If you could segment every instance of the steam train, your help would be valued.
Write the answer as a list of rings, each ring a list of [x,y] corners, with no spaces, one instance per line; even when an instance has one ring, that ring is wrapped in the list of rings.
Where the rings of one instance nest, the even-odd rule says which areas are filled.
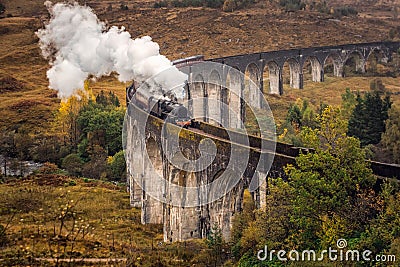
[[[139,84],[133,82],[130,86],[126,88],[127,103],[131,102],[138,107],[142,109],[148,113],[161,119],[179,126],[184,128],[188,128],[192,125],[193,121],[187,108],[183,105],[177,102],[177,99],[172,96],[162,95],[152,95],[149,90],[137,90]],[[146,84],[142,84],[142,86],[146,86]]]
[[[186,107],[179,103],[178,103],[176,98],[172,96],[160,95],[153,95],[150,93],[150,86],[148,84],[144,83],[140,85],[149,87],[142,90],[137,91],[139,84],[133,82],[126,90],[127,104],[131,102],[148,113],[159,118],[182,127],[187,128],[194,125],[194,120]],[[176,60],[171,63],[176,67],[179,68],[192,65],[204,61],[204,55],[197,55],[181,59]]]

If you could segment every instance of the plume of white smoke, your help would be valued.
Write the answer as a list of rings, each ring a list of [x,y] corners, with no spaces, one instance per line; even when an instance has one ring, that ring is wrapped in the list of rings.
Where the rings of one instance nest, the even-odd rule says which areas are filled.
[[[178,98],[182,97],[182,86],[187,78],[185,74],[181,72],[164,56],[159,54],[159,45],[148,36],[132,39],[130,34],[123,27],[119,28],[114,26],[107,30],[105,24],[99,20],[90,7],[74,4],[58,3],[54,5],[49,1],[45,2],[51,16],[50,22],[36,33],[38,37],[43,56],[50,60],[51,68],[47,73],[50,88],[57,90],[59,97],[64,98],[75,94],[77,90],[82,89],[85,81],[90,75],[97,77],[108,75],[112,72],[118,73],[118,79],[123,82],[134,80],[140,83],[156,75],[158,77],[152,81],[159,84],[153,88],[163,88],[167,90],[173,89],[175,94]]]

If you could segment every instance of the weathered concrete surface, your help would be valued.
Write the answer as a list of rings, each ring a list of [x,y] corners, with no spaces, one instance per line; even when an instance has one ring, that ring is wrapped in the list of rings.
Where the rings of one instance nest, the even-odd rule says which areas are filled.
[[[162,138],[162,132],[163,120],[149,115],[144,132],[140,133],[137,126],[138,117],[146,113],[130,105],[128,111],[127,130],[129,135],[126,152],[128,164],[131,202],[136,207],[141,199],[142,217],[142,223],[162,223],[164,227],[164,241],[179,241],[191,238],[205,238],[213,224],[218,224],[222,231],[224,238],[228,240],[230,236],[230,231],[234,214],[241,209],[243,189],[248,187],[256,168],[256,163],[263,153],[270,154],[271,152],[263,152],[258,148],[246,148],[241,144],[236,145],[220,137],[213,138],[213,134],[221,134],[226,130],[205,123],[195,132],[180,128],[174,125],[166,124],[164,130],[170,132],[167,134],[179,134],[180,140],[180,150],[187,159],[194,159],[200,155],[199,144],[206,138],[211,139],[216,145],[217,153],[211,164],[204,170],[198,172],[182,171],[167,160],[175,155],[165,155],[174,150],[169,141]],[[171,188],[171,183],[185,187],[194,187],[212,183],[218,179],[222,173],[229,173],[226,179],[218,182],[219,190],[224,190],[224,196],[213,202],[208,201],[212,197],[214,191],[199,193],[196,197],[205,204],[192,207],[186,207],[184,202],[187,198],[185,189],[178,190]],[[239,150],[241,156],[240,150],[248,149],[250,152],[248,161],[243,162],[244,158],[236,158],[231,155],[232,150]],[[163,178],[165,182],[148,182],[155,181],[151,167]],[[239,177],[240,172],[234,169],[241,166],[245,166],[243,174]],[[176,205],[172,201],[173,197],[181,200],[181,205]],[[158,199],[151,198],[149,192],[157,192]],[[230,180],[238,179],[238,184],[230,184]],[[142,156],[149,154],[149,162]],[[240,140],[241,133],[237,133],[236,139]],[[141,185],[141,191],[137,186],[137,180]]]

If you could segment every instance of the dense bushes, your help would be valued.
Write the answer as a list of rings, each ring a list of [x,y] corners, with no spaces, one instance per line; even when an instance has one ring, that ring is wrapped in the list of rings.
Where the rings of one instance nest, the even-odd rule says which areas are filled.
[[[4,4],[0,3],[0,14],[3,14],[6,10],[6,6],[5,8]]]
[[[305,3],[300,0],[280,0],[279,2],[280,6],[284,8],[287,11],[295,11],[304,9],[306,5],[305,4]]]
[[[102,91],[95,97],[85,84],[86,91],[61,102],[59,110],[55,114],[54,120],[47,131],[34,135],[22,126],[12,131],[5,131],[0,134],[0,153],[4,158],[1,164],[7,164],[6,175],[18,175],[23,176],[27,171],[21,161],[26,160],[32,160],[43,163],[50,162],[64,168],[71,176],[85,176],[91,178],[125,181],[125,162],[122,150],[122,129],[125,113],[125,109],[121,107],[118,97],[112,92],[106,93]]]
[[[198,7],[203,6],[203,1],[201,0],[173,0],[171,3],[173,7],[187,7],[191,6],[194,7]]]
[[[357,15],[358,13],[358,11],[353,7],[349,6],[345,6],[345,7],[336,8],[334,11],[334,16],[338,18],[342,17],[343,16]]]
[[[289,166],[285,168],[287,180],[277,179],[271,179],[268,183],[268,193],[265,207],[255,212],[255,219],[250,218],[245,222],[233,225],[238,228],[243,225],[240,230],[240,235],[233,236],[232,252],[239,261],[239,266],[281,266],[270,262],[263,265],[256,259],[257,251],[267,246],[269,251],[282,249],[288,251],[293,249],[300,251],[307,249],[314,249],[318,251],[335,246],[338,239],[342,238],[361,245],[360,233],[367,233],[369,225],[375,228],[373,222],[381,210],[380,201],[381,197],[376,195],[372,189],[375,182],[375,178],[365,159],[365,154],[357,139],[346,135],[347,126],[345,121],[341,119],[341,112],[339,108],[327,107],[317,117],[316,122],[318,126],[314,129],[303,127],[301,134],[302,142],[307,146],[315,149],[315,153],[301,154],[296,159],[296,166]],[[393,241],[393,235],[388,234],[388,244]],[[376,241],[377,234],[372,240]],[[237,234],[237,229],[232,232]]]
[[[164,0],[155,3],[154,6],[155,8],[170,7],[168,6],[175,7],[199,7],[203,6],[213,8],[223,8],[224,11],[232,11],[242,7],[247,6],[246,5],[254,2],[254,0]]]

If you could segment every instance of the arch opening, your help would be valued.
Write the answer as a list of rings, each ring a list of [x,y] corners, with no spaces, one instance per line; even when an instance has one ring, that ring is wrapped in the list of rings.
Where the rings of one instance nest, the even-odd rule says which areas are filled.
[[[241,128],[241,108],[242,86],[242,80],[239,71],[235,69],[231,69],[228,73],[226,83],[228,88],[229,98],[229,127],[234,129]]]
[[[304,63],[303,64],[303,69],[302,67],[303,74],[303,78],[304,82],[306,81],[319,82],[323,82],[324,78],[324,69],[322,65],[316,57],[308,57]]]
[[[275,94],[279,95],[283,94],[282,79],[282,73],[277,63],[273,61],[270,61],[265,65],[263,73],[264,73],[264,85],[268,84],[268,91],[266,91],[270,94]]]
[[[344,61],[343,73],[344,77],[348,77],[357,76],[361,74],[365,73],[365,60],[361,53],[357,51],[354,51],[349,54]]]
[[[221,77],[218,71],[214,70],[213,70],[210,75],[207,90],[208,96],[207,94],[208,101],[207,108],[206,121],[210,123],[211,124],[219,126],[220,125],[221,113],[221,107],[219,103],[220,99],[221,90],[221,86],[222,82]]]
[[[260,71],[258,67],[255,63],[250,63],[247,67],[245,73],[245,90],[244,94],[245,100],[249,102],[251,106],[258,108],[260,108],[261,104],[261,100],[259,95],[259,91],[261,87],[261,78]]]
[[[365,67],[365,74],[368,76],[391,76],[392,70],[394,70],[389,67],[388,61],[389,63],[389,58],[386,56],[384,52],[380,50],[374,49],[369,54],[366,60]]]
[[[190,111],[193,117],[197,120],[206,121],[207,111],[207,97],[206,99],[207,94],[206,87],[203,76],[199,74],[194,78],[194,79],[191,84],[191,91],[190,89],[191,96],[191,100],[189,101],[189,105]]]
[[[298,89],[302,88],[302,81],[300,64],[294,59],[288,59],[283,66],[282,71],[283,84],[286,85],[290,86],[290,88]]]

